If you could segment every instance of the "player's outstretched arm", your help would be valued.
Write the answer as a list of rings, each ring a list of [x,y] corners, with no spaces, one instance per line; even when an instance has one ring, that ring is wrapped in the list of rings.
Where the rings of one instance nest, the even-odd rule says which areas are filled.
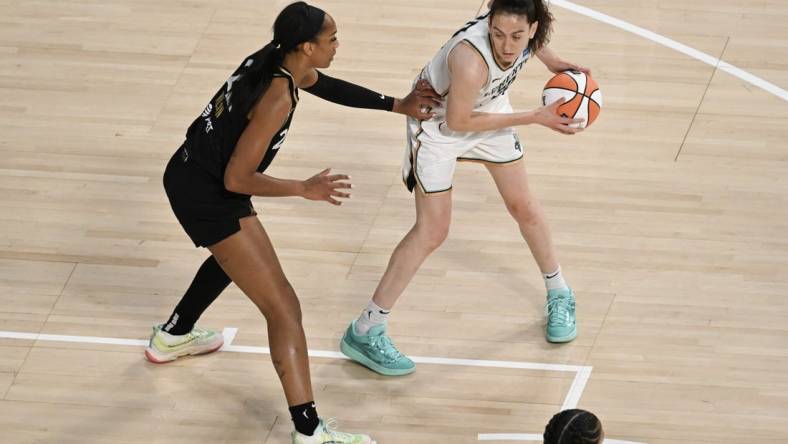
[[[556,74],[566,70],[574,70],[583,72],[590,76],[591,76],[591,71],[589,68],[566,61],[562,59],[551,49],[547,45],[538,50],[535,54],[544,65],[552,72]]]
[[[486,84],[488,73],[486,65],[476,50],[465,44],[458,44],[452,51],[449,57],[449,67],[451,82],[447,99],[446,123],[451,131],[464,132],[480,132],[536,123],[566,134],[572,134],[579,131],[567,125],[582,122],[582,119],[571,119],[558,116],[555,109],[563,102],[558,102],[532,111],[516,113],[485,113],[473,111],[480,89]]]
[[[401,99],[390,97],[346,81],[328,76],[316,70],[311,71],[299,87],[312,94],[325,100],[346,106],[358,108],[383,110],[403,114],[421,120],[432,118],[431,108],[438,106],[440,97],[427,82],[419,82],[415,87],[406,97]]]

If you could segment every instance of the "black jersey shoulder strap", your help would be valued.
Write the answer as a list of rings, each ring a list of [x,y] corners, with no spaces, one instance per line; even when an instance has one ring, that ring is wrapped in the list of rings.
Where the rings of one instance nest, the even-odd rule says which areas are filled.
[[[274,70],[273,77],[276,78],[286,78],[288,81],[290,93],[291,93],[292,105],[294,107],[296,106],[299,100],[298,89],[295,84],[293,76],[288,70],[281,66],[279,66]]]

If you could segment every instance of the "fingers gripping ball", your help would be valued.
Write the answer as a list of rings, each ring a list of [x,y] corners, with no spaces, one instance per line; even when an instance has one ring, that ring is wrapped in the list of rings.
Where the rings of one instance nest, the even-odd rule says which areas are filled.
[[[584,128],[590,126],[596,119],[601,111],[602,103],[602,95],[596,82],[584,72],[568,70],[560,73],[551,78],[545,85],[542,96],[543,105],[548,105],[563,97],[566,102],[559,106],[557,110],[559,115],[563,117],[585,119],[585,122],[569,125],[578,128]]]

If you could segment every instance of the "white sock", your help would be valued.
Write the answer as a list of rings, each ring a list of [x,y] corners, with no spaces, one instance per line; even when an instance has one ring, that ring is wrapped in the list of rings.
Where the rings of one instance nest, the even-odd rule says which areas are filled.
[[[355,333],[359,335],[366,335],[370,329],[376,326],[386,324],[390,311],[391,310],[386,310],[380,307],[372,300],[370,300],[369,304],[362,312],[355,324]]]
[[[568,288],[568,286],[564,278],[563,278],[560,265],[559,265],[558,269],[551,273],[543,274],[547,291],[548,290],[552,290]]]

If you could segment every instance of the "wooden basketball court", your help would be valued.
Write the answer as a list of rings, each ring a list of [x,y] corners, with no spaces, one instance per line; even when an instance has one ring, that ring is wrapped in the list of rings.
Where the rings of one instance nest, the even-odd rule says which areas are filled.
[[[294,198],[255,198],[256,207],[302,303],[318,411],[338,418],[343,429],[370,433],[381,444],[419,444],[534,441],[555,411],[577,405],[601,417],[609,440],[654,444],[788,443],[788,123],[788,5],[785,1],[553,0],[556,27],[551,46],[564,58],[591,67],[606,100],[600,118],[588,131],[570,138],[536,126],[519,127],[531,182],[546,209],[564,272],[578,295],[579,337],[567,345],[547,344],[543,335],[544,288],[539,271],[484,167],[461,163],[455,177],[453,225],[448,240],[425,264],[394,310],[389,328],[401,351],[421,359],[416,374],[386,379],[336,355],[342,331],[368,301],[394,247],[415,220],[413,198],[402,185],[399,172],[405,144],[404,118],[394,114],[342,108],[304,93],[286,144],[268,172],[275,177],[306,178],[327,167],[353,176],[354,197],[341,207]],[[159,366],[148,363],[141,354],[152,325],[165,321],[208,252],[194,249],[171,212],[160,181],[167,160],[180,143],[189,124],[243,57],[269,42],[272,19],[289,1],[213,0],[0,0],[0,401],[1,443],[289,443],[290,417],[269,356],[264,318],[233,285],[201,319],[202,326],[226,331],[233,343],[223,352]],[[337,22],[341,47],[329,74],[403,97],[417,73],[449,36],[477,13],[481,0],[318,0]],[[536,108],[549,72],[533,59],[509,92],[519,110]],[[594,11],[640,27],[709,56],[712,64],[606,22]],[[771,92],[747,74],[772,83]]]

